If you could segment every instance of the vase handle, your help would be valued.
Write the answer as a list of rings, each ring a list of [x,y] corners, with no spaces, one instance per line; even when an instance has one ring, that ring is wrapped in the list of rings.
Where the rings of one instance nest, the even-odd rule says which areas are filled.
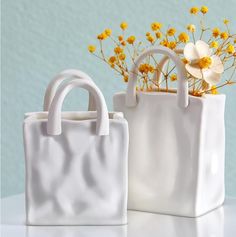
[[[129,107],[133,107],[137,105],[136,88],[137,78],[138,72],[138,68],[141,63],[144,59],[150,55],[155,54],[162,54],[172,59],[176,66],[179,80],[178,79],[177,94],[177,102],[179,107],[181,108],[185,108],[187,107],[189,103],[188,92],[188,86],[187,75],[186,70],[183,63],[176,53],[174,51],[162,46],[157,46],[159,47],[152,47],[146,50],[141,54],[137,57],[131,69],[129,74],[129,78],[126,95],[126,106]]]
[[[69,80],[76,79],[80,79],[82,78],[88,80],[92,82],[92,79],[85,73],[79,70],[75,69],[68,69],[66,70],[65,70],[56,75],[52,81],[49,84],[46,90],[46,92],[44,98],[44,111],[48,111],[52,102],[53,99],[59,87],[62,83],[64,81],[67,79],[71,79]],[[95,109],[95,103],[94,99],[90,93],[89,94],[89,101],[88,110],[90,111],[94,111]]]
[[[91,93],[96,102],[97,117],[96,126],[96,132],[98,136],[109,135],[109,117],[105,99],[102,93],[96,85],[92,82],[86,79],[83,79],[79,80],[75,79],[66,83],[59,88],[56,93],[51,104],[48,114],[47,131],[48,135],[60,135],[62,131],[61,120],[61,111],[63,102],[67,94],[74,88],[82,88],[86,90]]]

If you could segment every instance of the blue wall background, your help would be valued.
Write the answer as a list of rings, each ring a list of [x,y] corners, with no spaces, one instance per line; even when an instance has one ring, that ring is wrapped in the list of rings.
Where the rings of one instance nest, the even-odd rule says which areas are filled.
[[[23,116],[25,112],[41,110],[45,88],[52,77],[58,72],[67,68],[79,68],[90,74],[105,95],[109,108],[112,108],[112,94],[125,88],[124,83],[105,65],[87,53],[87,44],[95,42],[95,36],[107,27],[118,30],[120,22],[124,20],[128,22],[131,34],[142,35],[147,31],[151,22],[160,21],[169,25],[178,25],[179,29],[184,28],[191,20],[188,11],[192,5],[209,5],[208,23],[212,26],[217,25],[222,26],[221,21],[225,16],[231,20],[231,29],[236,33],[236,25],[235,12],[236,4],[235,0],[219,1],[210,0],[206,1],[172,0],[167,1],[153,0],[66,0],[2,0],[2,7],[2,98],[2,139],[1,174],[2,184],[1,188],[2,196],[13,195],[24,191],[24,157],[22,141],[22,126]],[[226,115],[226,189],[227,195],[236,196],[236,87],[227,87],[223,92],[227,94]],[[87,103],[87,94],[82,92],[74,91],[68,96],[63,109],[86,109]]]

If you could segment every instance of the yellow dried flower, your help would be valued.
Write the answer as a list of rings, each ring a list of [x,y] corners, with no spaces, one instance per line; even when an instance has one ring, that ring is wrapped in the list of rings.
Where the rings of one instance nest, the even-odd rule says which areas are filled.
[[[170,77],[171,82],[172,81],[176,81],[177,79],[177,75],[176,74],[172,74]]]
[[[187,24],[187,29],[188,31],[193,33],[193,31],[194,33],[196,29],[195,25],[191,24],[189,24],[188,26]]]
[[[174,41],[172,41],[168,43],[168,48],[173,49],[177,48],[176,47],[176,42]]]
[[[148,67],[146,65],[148,64],[141,64],[139,67],[139,72],[142,73],[148,73]]]
[[[218,48],[218,42],[216,41],[212,41],[210,45],[211,48]]]
[[[131,35],[133,36],[131,36],[127,38],[127,42],[130,44],[133,44],[134,43],[136,38],[134,37],[136,36]]]
[[[147,37],[151,35],[150,31],[149,33],[148,31],[146,34]]]
[[[118,38],[119,41],[122,41],[123,40],[123,36],[121,35],[119,35]]]
[[[201,9],[202,14],[206,14],[208,11],[208,7],[204,6],[202,6]]]
[[[224,40],[228,39],[228,33],[226,32],[222,32],[220,35],[221,39],[225,39]]]
[[[120,25],[120,28],[123,30],[127,29],[128,25],[126,22],[122,22]]]
[[[162,26],[162,24],[158,22],[153,22],[151,25],[151,29],[154,31],[160,30]]]
[[[175,32],[176,34],[176,29],[174,28],[169,28],[167,31],[167,35],[170,36],[174,36]]]
[[[96,47],[94,45],[90,45],[88,46],[88,50],[90,53],[94,53],[96,51]]]
[[[150,64],[148,69],[150,73],[154,73],[155,70],[153,66],[151,65]]]
[[[226,26],[229,22],[229,20],[228,19],[224,19],[223,22]]]
[[[126,56],[124,53],[122,53],[119,55],[119,59],[122,61],[125,60]]]
[[[236,44],[236,39],[234,39],[234,44]]]
[[[196,15],[198,13],[199,9],[198,7],[193,7],[190,9],[190,13]]]
[[[181,33],[180,33],[178,37],[180,39],[178,40],[184,43],[188,42],[189,41],[189,37],[187,33],[183,32]]]
[[[118,46],[119,47],[115,47],[114,50],[115,54],[118,54],[123,53],[123,49],[122,48]]]
[[[215,95],[218,94],[219,94],[217,89],[215,85],[214,84],[211,88],[211,93]]]
[[[153,73],[155,70],[153,66],[149,64],[145,63],[143,65],[142,63],[139,67],[139,72],[143,74],[143,73],[147,74],[148,72]]]
[[[105,32],[103,32],[97,36],[97,39],[102,40],[104,40],[108,37]]]
[[[111,56],[109,59],[109,63],[112,64],[115,62],[116,62],[116,57],[115,56]]]
[[[232,54],[235,52],[235,49],[233,45],[231,44],[229,44],[227,48],[227,53]]]
[[[155,34],[157,39],[161,38],[162,37],[162,33],[159,31],[158,30]]]
[[[126,42],[124,41],[122,41],[121,44],[122,46],[126,46]]]
[[[100,35],[97,35],[97,39],[102,40],[102,34],[98,34]]]
[[[220,35],[220,29],[218,28],[214,28],[212,31],[212,35],[216,38]]]
[[[168,47],[168,43],[169,44],[167,40],[165,39],[163,39],[160,43],[160,45],[167,47]]]
[[[127,84],[128,80],[128,75],[125,75],[123,78],[124,82],[126,82]]]
[[[190,62],[185,58],[183,58],[181,59],[184,64],[188,64]]]
[[[109,29],[105,29],[104,33],[109,37],[112,33],[112,30],[108,28]]]
[[[151,35],[150,34],[147,38],[148,41],[152,43],[155,41],[154,37]]]

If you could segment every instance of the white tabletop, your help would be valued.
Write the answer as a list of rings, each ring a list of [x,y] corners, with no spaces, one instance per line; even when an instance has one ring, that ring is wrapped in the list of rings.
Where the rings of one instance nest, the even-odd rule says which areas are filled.
[[[24,195],[23,194],[1,199],[1,211],[2,215],[1,226],[1,232],[3,237],[76,237],[155,237],[219,237],[236,237],[236,199],[228,198],[223,206],[199,218],[186,218],[166,215],[162,215],[142,212],[128,211],[128,225],[122,226],[42,226],[26,226],[25,224]]]

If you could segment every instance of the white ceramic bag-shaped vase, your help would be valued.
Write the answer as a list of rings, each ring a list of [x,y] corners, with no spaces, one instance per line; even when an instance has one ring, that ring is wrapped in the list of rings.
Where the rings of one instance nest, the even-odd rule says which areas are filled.
[[[26,204],[27,224],[32,225],[106,225],[125,224],[127,221],[127,166],[128,144],[128,130],[127,121],[122,117],[122,113],[108,113],[104,97],[100,91],[94,83],[86,79],[78,79],[67,82],[58,89],[49,107],[49,112],[38,113],[38,112],[28,114],[25,118],[23,127],[26,167]],[[62,116],[61,111],[63,101],[70,90],[77,87],[83,88],[89,91],[95,102],[96,111],[67,113]]]
[[[130,72],[127,91],[115,94],[113,99],[115,111],[122,111],[129,124],[129,133],[130,137],[129,148],[129,184],[128,207],[130,209],[192,217],[201,215],[221,205],[224,200],[224,168],[225,138],[224,115],[225,95],[208,95],[201,97],[195,97],[188,94],[188,85],[184,65],[176,54],[167,48],[161,47],[151,48],[143,52],[136,60]],[[138,67],[145,57],[154,53],[159,53],[169,57],[175,63],[178,73],[178,84],[177,93],[149,92],[137,92],[136,87]]]

